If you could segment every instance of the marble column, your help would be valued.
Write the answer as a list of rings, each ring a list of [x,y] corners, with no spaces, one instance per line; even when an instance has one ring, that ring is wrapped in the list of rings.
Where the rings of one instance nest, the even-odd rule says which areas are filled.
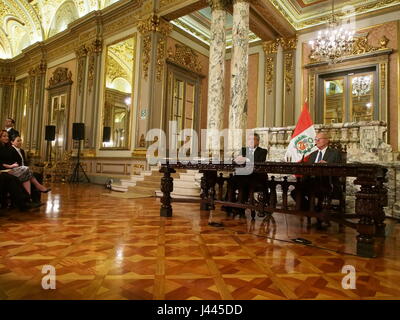
[[[229,1],[217,0],[210,0],[209,3],[212,10],[211,27],[210,55],[209,60],[208,98],[207,111],[208,109],[207,120],[207,129],[216,130],[220,131],[223,127],[224,107],[224,86],[226,39],[225,23],[226,19],[226,6]],[[220,148],[216,142],[219,141],[219,133],[217,136],[217,132],[210,131],[207,136],[207,146],[214,155],[218,155]]]
[[[232,47],[231,70],[231,103],[229,113],[229,127],[230,131],[229,148],[232,151],[239,151],[242,145],[242,135],[236,129],[246,129],[247,119],[248,82],[248,57],[249,45],[248,41],[249,29],[249,2],[245,0],[234,0],[233,7],[233,16],[232,39],[233,49]]]

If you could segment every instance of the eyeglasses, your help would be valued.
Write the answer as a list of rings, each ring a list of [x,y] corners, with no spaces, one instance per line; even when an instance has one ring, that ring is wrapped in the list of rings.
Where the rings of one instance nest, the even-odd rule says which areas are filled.
[[[313,140],[317,141],[321,140],[325,140],[328,138],[316,138]]]

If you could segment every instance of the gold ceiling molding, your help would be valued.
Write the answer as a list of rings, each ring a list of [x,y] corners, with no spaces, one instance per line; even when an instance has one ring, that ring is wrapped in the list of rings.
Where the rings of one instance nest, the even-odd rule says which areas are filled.
[[[306,29],[318,25],[323,24],[328,22],[331,17],[331,12],[325,14],[325,15],[310,19],[298,20],[296,22],[285,7],[281,5],[282,0],[269,0],[274,6],[286,19],[296,30]],[[362,5],[355,7],[355,11],[354,13],[356,16],[388,7],[400,4],[400,0],[378,0],[377,2]],[[334,13],[337,17],[342,18],[346,17],[346,13],[345,13],[338,10]],[[288,1],[284,0],[282,1]]]
[[[68,70],[68,68],[58,67],[53,73],[52,77],[49,80],[49,84],[48,89],[50,89],[54,87],[64,85],[68,85],[72,84],[72,75],[71,71]]]
[[[186,69],[194,72],[200,74],[202,73],[202,68],[198,55],[194,50],[189,47],[182,44],[175,44],[175,51],[171,48],[168,49],[168,60],[172,62],[185,68]]]
[[[267,41],[263,43],[263,47],[265,54],[276,54],[278,50],[279,42],[278,38],[277,40],[273,40]]]
[[[105,24],[103,28],[104,28],[104,35],[108,35],[112,34],[116,32],[120,32],[120,31],[129,27],[133,27],[137,25],[138,25],[139,18],[140,14],[138,12],[134,12],[124,16],[121,18],[110,23]]]
[[[210,39],[202,33],[199,32],[194,28],[190,26],[178,19],[176,19],[175,21],[174,19],[174,24],[175,24],[187,30],[195,36],[199,38],[209,45],[209,43]]]

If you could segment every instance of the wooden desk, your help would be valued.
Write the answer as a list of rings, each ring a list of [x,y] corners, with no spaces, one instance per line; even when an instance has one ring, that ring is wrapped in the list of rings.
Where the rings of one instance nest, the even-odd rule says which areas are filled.
[[[197,162],[185,163],[168,161],[161,165],[160,172],[164,174],[161,180],[161,190],[163,194],[161,201],[160,216],[171,217],[173,213],[171,204],[172,200],[170,194],[173,190],[173,179],[171,175],[177,169],[188,169],[199,170],[203,175],[201,182],[201,199],[197,200],[200,204],[202,210],[214,210],[216,204],[232,207],[243,208],[265,212],[273,212],[314,217],[327,221],[332,221],[357,230],[357,254],[366,257],[375,257],[374,244],[374,237],[378,236],[385,237],[385,217],[384,208],[387,204],[387,190],[385,186],[387,169],[383,166],[371,164],[315,164],[276,162],[255,163],[253,177],[258,174],[269,175],[265,182],[263,193],[258,191],[258,197],[254,202],[253,189],[247,203],[239,203],[226,198],[222,193],[224,185],[229,189],[234,172],[245,165],[217,163],[203,163]],[[360,190],[356,194],[355,212],[335,213],[332,209],[329,193],[325,195],[322,211],[316,211],[313,204],[307,212],[301,210],[299,205],[292,207],[288,206],[288,191],[290,186],[298,184],[301,178],[297,178],[297,182],[291,182],[285,177],[281,180],[275,179],[274,174],[325,177],[329,176],[336,177],[356,177],[354,184],[360,185]],[[282,191],[282,201],[278,204],[277,189],[278,185]],[[218,172],[227,172],[231,173],[230,177],[224,177]],[[177,200],[181,202],[188,202],[188,200]],[[350,221],[355,219],[359,221]]]

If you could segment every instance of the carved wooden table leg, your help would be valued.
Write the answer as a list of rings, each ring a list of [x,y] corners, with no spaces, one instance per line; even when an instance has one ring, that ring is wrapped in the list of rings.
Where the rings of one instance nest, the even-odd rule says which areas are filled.
[[[202,170],[199,172],[203,173],[203,177],[201,179],[201,189],[202,191],[200,196],[202,200],[210,200],[210,188],[214,188],[216,182],[217,176],[217,171],[214,171]],[[210,210],[210,204],[205,202],[201,202],[200,206],[200,210]]]
[[[388,206],[387,188],[382,184],[386,181],[383,177],[382,179],[378,179],[378,185],[374,188],[375,192],[379,195],[379,203],[374,215],[375,229],[375,235],[378,237],[385,237],[386,233],[386,225],[384,222],[385,218],[385,214],[384,207]]]
[[[353,183],[361,185],[361,190],[356,193],[356,199],[355,208],[356,214],[361,216],[357,228],[358,233],[357,237],[357,255],[370,258],[377,257],[374,248],[374,239],[375,229],[373,216],[379,201],[378,196],[373,187],[374,182],[364,175],[357,177],[357,178]]]
[[[167,217],[171,217],[173,212],[172,209],[171,202],[171,198],[170,194],[173,190],[173,178],[171,177],[171,173],[177,172],[173,169],[168,167],[162,167],[159,172],[164,174],[164,175],[161,180],[161,190],[163,193],[161,200],[160,216]]]

